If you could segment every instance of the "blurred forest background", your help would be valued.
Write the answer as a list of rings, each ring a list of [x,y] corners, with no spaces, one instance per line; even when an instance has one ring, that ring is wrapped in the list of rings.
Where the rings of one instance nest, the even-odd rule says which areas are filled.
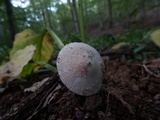
[[[95,120],[102,119],[112,120],[116,119],[127,120],[160,120],[160,44],[160,0],[0,0],[0,88],[0,115],[0,119],[46,119],[91,119]],[[86,43],[97,49],[104,61],[103,81],[102,90],[94,96],[86,97],[75,95],[68,91],[60,81],[57,73],[56,65],[57,55],[64,44],[77,41]],[[88,63],[78,60],[84,66],[76,65],[73,69],[79,70],[74,83],[80,83],[79,78],[91,76],[90,74],[98,74],[102,71],[96,71],[92,64],[92,56],[84,53],[83,57],[89,57]],[[84,89],[80,89],[82,92],[93,91],[88,87]],[[72,71],[71,66],[68,71]],[[65,73],[68,68],[64,68]],[[102,62],[97,61],[97,64]],[[80,72],[83,72],[82,77]],[[91,72],[87,73],[89,69]],[[70,74],[66,72],[65,75]],[[70,85],[74,87],[76,85]],[[78,77],[78,82],[76,81]]]
[[[99,40],[99,38],[105,39],[105,43],[107,43],[106,39],[111,39],[111,36],[121,35],[134,31],[135,34],[145,33],[146,35],[146,30],[148,30],[159,25],[160,25],[160,0],[99,0],[1,0],[0,3],[0,47],[4,46],[4,45],[8,46],[12,46],[15,34],[22,31],[27,28],[30,28],[36,32],[40,32],[46,27],[50,27],[57,35],[61,37],[62,40],[68,40],[68,42],[73,41],[77,41],[82,38],[80,38],[80,29],[81,23],[79,18],[81,17],[84,24],[85,36],[89,42],[90,39],[95,42]],[[80,16],[79,13],[82,13],[83,16]],[[126,39],[123,37],[121,36],[121,39]]]

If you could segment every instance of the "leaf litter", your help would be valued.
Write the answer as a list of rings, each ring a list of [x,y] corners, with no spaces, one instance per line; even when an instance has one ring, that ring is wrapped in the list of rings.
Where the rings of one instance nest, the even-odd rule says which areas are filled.
[[[160,62],[158,59],[146,63],[136,62],[133,63],[119,62],[112,60],[106,60],[105,63],[106,70],[104,76],[103,85],[102,90],[98,93],[94,95],[87,97],[77,95],[68,90],[61,82],[57,73],[55,72],[53,76],[49,75],[51,77],[45,79],[39,78],[35,81],[42,81],[43,85],[39,84],[40,86],[34,91],[24,92],[24,89],[19,90],[14,90],[11,96],[9,90],[0,95],[0,119],[15,119],[13,120],[26,119],[31,120],[35,119],[44,120],[52,120],[57,119],[61,120],[65,119],[78,120],[106,120],[142,120],[158,120],[160,117],[160,80],[158,76],[159,74],[159,66]],[[27,78],[33,80],[38,78],[34,76]],[[146,69],[146,68],[154,73],[155,74],[150,74]],[[31,89],[35,84],[30,87]]]

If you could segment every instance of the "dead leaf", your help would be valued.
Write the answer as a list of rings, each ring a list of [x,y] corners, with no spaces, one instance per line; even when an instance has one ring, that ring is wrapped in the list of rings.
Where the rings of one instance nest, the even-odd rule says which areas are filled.
[[[34,83],[31,87],[25,89],[24,92],[35,92],[46,82],[49,78],[50,77],[46,78],[39,82]]]
[[[122,42],[118,43],[111,47],[113,48],[110,48],[116,50],[128,44],[124,43],[126,42]]]
[[[160,29],[157,29],[153,31],[153,33],[152,31],[150,35],[153,42],[159,47],[160,47]]]

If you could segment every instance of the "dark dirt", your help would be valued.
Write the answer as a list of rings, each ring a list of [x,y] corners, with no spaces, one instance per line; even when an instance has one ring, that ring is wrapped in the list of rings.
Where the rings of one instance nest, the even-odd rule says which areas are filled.
[[[30,76],[27,80],[32,82],[20,84],[16,84],[18,80],[13,81],[6,91],[0,94],[0,119],[5,120],[36,120],[34,119],[43,120],[81,120],[160,120],[160,76],[159,71],[160,65],[160,61],[159,59],[151,61],[147,63],[137,62],[132,63],[122,62],[118,62],[114,60],[108,60],[104,59],[106,70],[104,76],[102,89],[96,95],[86,97],[77,95],[68,90],[61,82],[57,74],[51,75],[51,73],[44,73],[47,75],[37,74]],[[41,80],[46,77],[49,79],[42,85],[34,91],[29,90],[24,92],[24,86],[27,87],[32,86],[33,83]],[[40,75],[42,77],[36,77]]]

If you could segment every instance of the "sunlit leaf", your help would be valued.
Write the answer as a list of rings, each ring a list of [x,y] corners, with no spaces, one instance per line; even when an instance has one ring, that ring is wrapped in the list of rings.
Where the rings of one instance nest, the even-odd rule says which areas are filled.
[[[16,34],[15,39],[13,44],[14,44],[12,49],[10,53],[11,58],[13,54],[18,50],[23,49],[27,46],[29,45],[33,45],[33,39],[35,39],[38,35],[33,31],[29,29],[26,29],[20,33]]]
[[[47,32],[47,30],[44,30],[41,34],[37,34],[33,31],[29,29],[27,29],[22,32],[17,34],[15,37],[15,39],[13,47],[10,53],[10,61],[2,66],[1,68],[0,66],[0,84],[4,82],[3,81],[7,80],[7,78],[14,77],[26,77],[26,76],[31,74],[34,70],[34,72],[38,71],[41,67],[52,68],[53,69],[50,65],[49,67],[46,65],[48,65],[47,63],[51,57],[51,56],[53,52],[53,43],[50,37]],[[38,61],[46,63],[45,65],[37,64],[36,62]],[[30,62],[28,61],[33,60]]]
[[[159,47],[160,47],[160,29],[157,29],[153,31],[153,33],[152,31],[150,35],[153,42]]]
[[[47,33],[47,30],[44,30],[41,34],[37,34],[33,31],[29,29],[27,29],[22,32],[17,34],[15,38],[14,45],[12,50],[10,54],[11,58],[17,50],[22,49],[26,46],[29,45],[33,45],[37,48],[36,49],[32,58],[33,63],[30,63],[25,66],[24,69],[20,75],[20,77],[24,77],[28,75],[33,71],[35,71],[39,70],[40,66],[37,66],[36,62],[38,61],[42,61],[47,63],[51,57],[51,56],[53,52],[53,43],[50,37]]]
[[[46,31],[36,39],[35,40],[36,49],[35,53],[33,57],[33,61],[37,62],[35,61],[41,61],[48,62],[48,61],[50,58],[53,52],[53,43],[50,37],[47,33]]]
[[[33,31],[29,29],[24,30],[23,32],[19,33],[16,35],[13,48],[10,54],[11,57],[17,50],[22,49],[26,46],[28,45],[32,45],[36,46],[36,48],[35,53],[33,57],[33,61],[41,61],[48,62],[48,61],[50,58],[53,52],[53,43],[49,35],[48,35],[46,30],[44,30],[41,34],[37,34]]]

